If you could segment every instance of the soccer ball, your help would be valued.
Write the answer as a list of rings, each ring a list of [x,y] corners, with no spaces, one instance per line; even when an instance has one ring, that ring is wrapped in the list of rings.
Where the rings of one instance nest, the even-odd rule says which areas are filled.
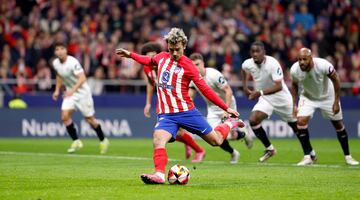
[[[168,180],[170,184],[175,184],[186,185],[188,182],[190,178],[190,173],[188,169],[184,166],[177,164],[170,168],[170,169],[168,173]]]

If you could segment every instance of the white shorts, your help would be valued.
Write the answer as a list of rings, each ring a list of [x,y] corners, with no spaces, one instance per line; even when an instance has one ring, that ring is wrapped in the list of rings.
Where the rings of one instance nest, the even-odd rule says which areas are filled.
[[[80,98],[75,96],[71,96],[67,98],[64,98],[62,103],[61,110],[79,110],[82,114],[85,117],[89,117],[94,116],[95,113],[93,100],[91,96],[87,96]]]
[[[207,108],[207,120],[210,125],[214,128],[220,124],[221,124],[221,120],[223,115],[225,111],[220,108],[216,106],[211,106]],[[236,102],[234,100],[229,107],[235,110],[237,110]]]
[[[299,117],[303,117],[308,116],[312,117],[316,109],[319,108],[324,118],[336,121],[341,120],[343,119],[342,110],[340,104],[340,111],[335,115],[333,114],[332,107],[334,102],[334,98],[335,97],[331,96],[329,98],[324,100],[318,101],[311,100],[306,97],[302,95],[301,95],[299,99],[297,116]]]
[[[289,102],[285,105],[287,106],[275,106],[271,104],[266,100],[264,98],[260,97],[257,103],[252,110],[253,111],[260,111],[268,115],[269,119],[273,112],[274,112],[278,115],[279,115],[281,119],[287,122],[293,122],[297,121],[297,119],[293,117],[292,113],[293,111],[293,106],[292,99],[284,99],[284,101],[288,101]],[[273,104],[276,104],[276,102],[273,102]]]

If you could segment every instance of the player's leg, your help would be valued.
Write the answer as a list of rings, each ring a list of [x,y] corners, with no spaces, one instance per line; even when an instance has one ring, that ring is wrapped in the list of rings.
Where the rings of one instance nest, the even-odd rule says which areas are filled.
[[[110,143],[108,139],[105,136],[102,130],[101,125],[96,119],[94,116],[89,116],[91,117],[85,117],[85,119],[90,125],[96,133],[98,138],[99,138],[100,142],[99,149],[100,147],[100,153],[103,154],[107,153]]]
[[[301,166],[306,165],[310,165],[314,163],[317,159],[315,152],[310,142],[310,137],[308,127],[309,122],[313,115],[315,111],[319,106],[316,102],[310,100],[303,96],[300,96],[299,103],[298,102],[297,121],[297,134],[296,134],[301,144],[303,150],[304,156],[303,158],[297,165]]]
[[[166,152],[166,143],[175,141],[176,136],[179,129],[179,125],[175,122],[177,117],[181,118],[181,114],[175,115],[160,114],[162,115],[158,115],[158,121],[154,129],[153,138],[153,145],[154,149],[153,156],[153,160],[155,168],[155,174],[142,174],[141,177],[142,181],[147,184],[161,184],[165,183],[165,171],[168,160],[167,154]]]
[[[344,124],[342,120],[331,120],[331,122],[335,129],[337,134],[337,137],[342,149],[345,156],[345,160],[348,165],[359,165],[359,162],[357,161],[353,158],[352,157],[350,153],[348,141],[348,135]]]
[[[165,147],[166,143],[173,139],[175,140],[173,135],[167,131],[165,130],[160,129],[156,129],[153,134],[153,145],[154,149],[153,156],[153,160],[155,168],[155,173],[153,174],[142,174],[141,177],[142,181],[147,184],[161,184],[165,183],[165,174],[166,166],[168,162],[168,158]]]
[[[213,146],[220,146],[226,139],[228,135],[232,129],[235,129],[240,126],[244,126],[244,122],[239,119],[237,119],[233,118],[235,119],[230,119],[224,122],[224,123],[217,126],[213,130],[209,132],[208,131],[200,133],[199,135],[208,143]],[[203,123],[209,124],[204,120],[205,122]],[[211,129],[212,129],[210,125],[208,125]]]
[[[231,164],[235,164],[237,163],[240,156],[240,153],[230,145],[228,139],[224,139],[223,143],[220,146],[220,148],[231,155],[231,159],[230,162]],[[208,108],[208,114],[207,119],[208,123],[213,127],[215,127],[223,122],[222,121],[221,117],[223,112],[221,109],[220,114],[219,112],[217,116],[215,112],[213,113],[209,113],[210,112]],[[237,130],[232,130],[229,132],[233,132]]]
[[[263,156],[259,158],[260,163],[261,162],[264,162],[268,160],[271,157],[276,154],[276,150],[272,144],[271,143],[267,135],[267,134],[261,124],[263,120],[267,119],[269,115],[264,112],[257,110],[255,110],[251,112],[250,117],[250,125],[256,137],[261,141],[265,148],[265,151]]]
[[[296,134],[299,140],[303,150],[304,155],[303,159],[299,162],[296,164],[299,166],[310,165],[314,163],[317,159],[315,152],[312,147],[310,142],[310,138],[309,134],[308,125],[311,118],[310,116],[299,116],[297,119],[297,127],[298,131]]]
[[[78,137],[76,127],[75,129],[75,125],[72,120],[72,115],[75,108],[75,102],[73,98],[71,97],[67,98],[65,98],[62,103],[61,110],[61,117],[62,121],[66,127],[66,129],[69,135],[72,139],[73,141],[70,147],[67,151],[69,152],[67,153],[73,153],[83,147],[83,145],[81,141]]]
[[[333,111],[332,110],[334,100],[334,96],[329,96],[329,98],[323,101],[319,107],[320,107],[322,115],[326,118],[331,120],[331,122],[336,131],[338,140],[344,153],[345,157],[346,164],[351,165],[359,165],[359,162],[352,158],[351,154],[350,153],[348,141],[348,135],[343,122],[343,116],[341,106],[340,104],[340,109],[338,113],[334,115]]]
[[[176,137],[176,141],[178,141],[184,143],[186,147],[186,159],[187,159],[191,156],[192,148],[196,153],[194,158],[192,161],[193,163],[202,161],[205,155],[205,149],[202,148],[194,139],[188,132],[183,129],[179,129],[178,133]],[[191,148],[188,148],[189,147]]]
[[[105,154],[108,150],[109,146],[109,140],[105,137],[100,124],[98,122],[94,116],[95,112],[93,100],[91,96],[85,96],[75,103],[75,105],[82,114],[83,115],[85,119],[90,125],[96,133],[100,141],[99,149],[101,154]]]

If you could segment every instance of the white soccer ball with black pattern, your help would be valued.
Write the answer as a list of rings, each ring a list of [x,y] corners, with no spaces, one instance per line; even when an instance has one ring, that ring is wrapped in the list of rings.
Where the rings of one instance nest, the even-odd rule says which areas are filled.
[[[190,172],[188,168],[182,165],[177,164],[170,168],[170,169],[168,173],[168,180],[170,184],[175,184],[186,185],[188,182],[190,178]]]

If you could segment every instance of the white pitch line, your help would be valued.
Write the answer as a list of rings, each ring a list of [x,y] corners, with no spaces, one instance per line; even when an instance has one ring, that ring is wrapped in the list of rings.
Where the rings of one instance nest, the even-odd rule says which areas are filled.
[[[0,151],[0,155],[7,155],[28,156],[35,156],[52,157],[85,158],[93,158],[108,159],[129,160],[152,160],[152,158],[143,157],[121,156],[98,155],[87,155],[71,154],[49,153],[24,152],[2,151]],[[284,167],[300,167],[295,164],[287,163],[269,163],[249,162],[239,162],[239,166],[243,165],[258,166],[268,166],[277,167],[275,166]],[[326,168],[338,168],[347,167],[353,169],[360,169],[359,165],[357,166],[335,165],[319,164],[315,164],[310,166],[306,166],[304,167]],[[206,160],[208,161],[203,161],[204,163],[221,164],[228,164],[228,162],[224,161]],[[184,160],[178,159],[169,159],[169,161],[182,161]],[[191,164],[194,165],[199,165],[197,164]]]

